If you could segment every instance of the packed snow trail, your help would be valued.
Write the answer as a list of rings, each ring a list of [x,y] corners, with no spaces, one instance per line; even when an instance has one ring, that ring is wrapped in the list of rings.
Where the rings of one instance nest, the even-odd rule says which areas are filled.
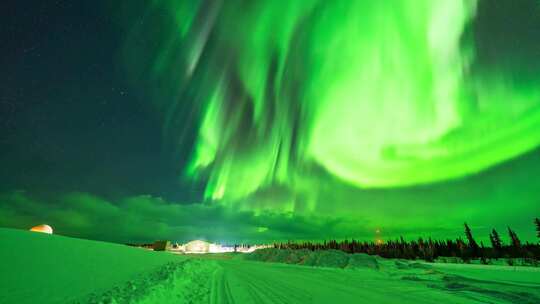
[[[483,303],[540,303],[540,269],[531,267],[519,268],[478,265],[451,265],[376,258],[379,268],[374,268],[367,264],[348,269],[304,266],[281,263],[272,263],[244,260],[242,256],[222,255],[205,255],[203,256],[182,256],[178,262],[167,264],[156,272],[148,273],[146,279],[133,281],[121,288],[117,287],[104,294],[91,297],[87,303],[177,304],[182,303],[241,304],[245,303],[264,304],[299,303]]]
[[[264,249],[254,253],[219,262],[219,266],[223,269],[215,279],[213,297],[218,304],[221,297],[229,302],[235,302],[272,303],[322,303],[335,300],[352,302],[383,303],[426,303],[513,303],[540,303],[540,267],[517,267],[486,265],[427,263],[419,261],[388,259],[362,254],[349,254],[339,251],[293,251],[270,249]],[[225,290],[227,297],[217,296]],[[319,267],[299,266],[310,265]]]
[[[232,260],[224,260],[217,263],[222,267],[214,273],[211,296],[211,303],[341,303],[476,303],[480,303],[476,300],[467,298],[438,289],[427,288],[414,281],[404,280],[398,277],[392,277],[387,273],[369,269],[361,269],[349,270],[301,266],[282,264]]]
[[[204,256],[184,256],[177,262],[167,264],[156,272],[148,273],[146,279],[132,281],[123,287],[117,287],[104,294],[91,297],[87,303],[177,304],[182,303],[241,304],[245,303],[264,304],[303,303],[484,303],[540,303],[540,269],[530,267],[518,269],[496,266],[431,264],[412,261],[389,260],[377,258],[380,268],[365,266],[348,269],[304,266],[281,263],[270,263],[244,260],[238,256],[206,255]]]

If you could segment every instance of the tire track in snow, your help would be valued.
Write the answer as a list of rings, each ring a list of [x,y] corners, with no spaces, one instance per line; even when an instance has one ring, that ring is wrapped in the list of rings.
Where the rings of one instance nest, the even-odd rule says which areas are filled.
[[[478,303],[478,301],[444,291],[425,287],[417,282],[409,282],[391,276],[387,273],[371,269],[347,270],[331,268],[311,267],[293,265],[233,260],[217,262],[221,269],[214,274],[214,279],[211,303],[243,303],[266,304],[301,303],[396,303],[397,299],[401,303],[455,303]]]

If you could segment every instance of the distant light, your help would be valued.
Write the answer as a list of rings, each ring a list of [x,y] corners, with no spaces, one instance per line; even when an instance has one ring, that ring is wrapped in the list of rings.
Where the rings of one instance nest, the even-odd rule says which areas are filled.
[[[53,230],[51,226],[44,224],[43,224],[31,228],[30,231],[44,233],[49,234],[53,234]]]

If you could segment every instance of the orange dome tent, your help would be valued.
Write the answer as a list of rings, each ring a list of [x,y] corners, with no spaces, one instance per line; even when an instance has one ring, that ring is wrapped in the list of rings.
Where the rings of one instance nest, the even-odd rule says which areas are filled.
[[[31,228],[30,231],[39,232],[43,233],[52,234],[53,232],[53,230],[51,226],[44,224],[43,224]]]

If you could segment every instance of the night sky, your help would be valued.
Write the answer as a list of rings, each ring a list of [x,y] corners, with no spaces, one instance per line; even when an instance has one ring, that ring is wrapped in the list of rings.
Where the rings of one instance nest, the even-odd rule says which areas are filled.
[[[98,2],[80,2],[58,1],[51,3],[13,1],[3,13],[2,80],[2,161],[1,184],[2,190],[27,189],[41,193],[74,191],[89,192],[110,197],[138,194],[152,194],[180,200],[196,199],[196,188],[178,191],[182,157],[165,150],[162,143],[161,123],[141,93],[134,90],[133,85],[128,83],[119,59],[119,51],[122,41],[122,32],[116,18],[107,14],[107,6]]]
[[[374,239],[374,230],[380,230],[384,239],[400,236],[450,238],[461,236],[463,222],[468,222],[479,239],[485,240],[492,227],[503,233],[509,224],[525,240],[534,240],[533,218],[540,216],[540,48],[540,4],[535,0],[509,1],[429,1],[385,3],[299,1],[284,7],[282,1],[153,1],[31,1],[8,1],[2,2],[0,36],[0,227],[27,229],[42,222],[51,225],[58,234],[119,242],[141,242],[164,238],[182,241],[198,238],[224,242],[265,242],[274,240],[344,238]]]

